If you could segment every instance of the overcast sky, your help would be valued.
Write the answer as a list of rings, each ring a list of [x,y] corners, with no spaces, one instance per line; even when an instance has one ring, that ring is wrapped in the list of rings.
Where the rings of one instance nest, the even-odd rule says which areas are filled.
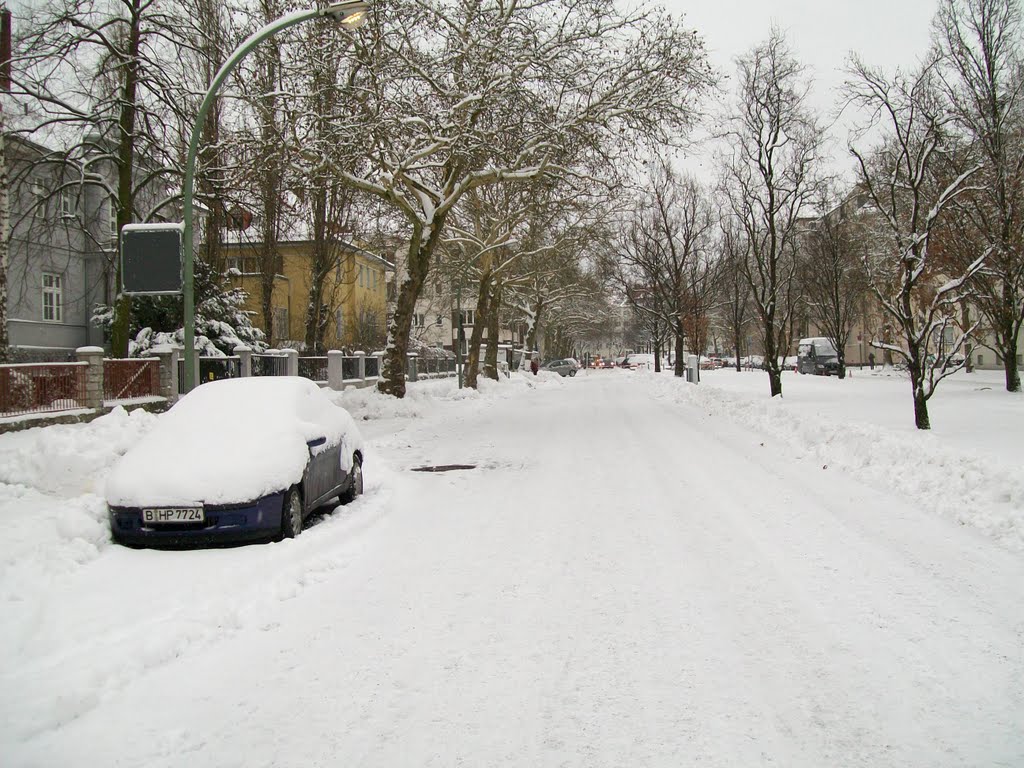
[[[660,0],[674,13],[683,13],[688,25],[696,29],[705,41],[713,64],[732,78],[735,72],[734,58],[767,38],[771,25],[775,24],[785,32],[797,57],[808,69],[815,82],[814,105],[822,111],[832,110],[837,102],[837,90],[844,78],[842,69],[849,53],[855,50],[868,63],[890,68],[911,68],[929,47],[931,21],[938,4],[936,0],[730,0]],[[842,122],[833,132],[837,141],[835,153],[841,168],[849,166],[845,156],[846,127]],[[702,176],[709,170],[706,164],[694,166],[688,163],[692,170]],[[734,81],[730,79],[725,86],[731,90]]]

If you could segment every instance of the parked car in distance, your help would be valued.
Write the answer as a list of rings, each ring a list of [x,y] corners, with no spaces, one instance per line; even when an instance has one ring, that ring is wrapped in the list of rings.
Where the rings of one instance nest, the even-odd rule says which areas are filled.
[[[550,361],[541,366],[540,370],[553,372],[557,373],[561,376],[575,376],[580,366],[575,360],[571,358]]]
[[[290,538],[299,534],[309,513],[334,497],[349,503],[363,492],[363,441],[349,412],[331,402],[315,383],[302,377],[268,377],[227,379],[201,384],[160,417],[153,429],[121,458],[107,478],[106,495],[110,527],[114,541],[133,546],[181,546]]]
[[[655,355],[647,353],[631,353],[625,357],[620,367],[632,370],[642,368],[654,370],[655,366]]]

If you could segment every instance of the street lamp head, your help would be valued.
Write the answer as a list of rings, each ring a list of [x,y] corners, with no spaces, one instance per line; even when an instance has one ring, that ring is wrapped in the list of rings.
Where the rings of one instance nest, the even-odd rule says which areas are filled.
[[[343,2],[335,2],[322,9],[321,14],[331,18],[349,29],[355,29],[364,25],[367,21],[370,8],[370,4],[361,0],[347,0]]]

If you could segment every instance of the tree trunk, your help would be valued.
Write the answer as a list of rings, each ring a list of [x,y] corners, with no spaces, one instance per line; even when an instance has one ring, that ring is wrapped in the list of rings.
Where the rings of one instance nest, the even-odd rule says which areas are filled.
[[[774,312],[769,312],[766,316],[764,325],[765,329],[763,336],[764,348],[764,367],[768,373],[770,386],[770,396],[774,397],[782,394],[781,370],[778,359],[778,348],[775,333],[776,324]]]
[[[526,341],[525,348],[528,355],[532,355],[537,348],[537,333],[544,304],[542,300],[538,300],[533,317],[533,321],[529,328]]]
[[[913,392],[915,421],[916,427],[921,430],[930,430],[930,423],[927,406],[927,400],[924,393],[923,371],[919,362],[912,359],[908,362],[908,366],[910,373]]]
[[[770,396],[773,397],[782,395],[782,387],[781,372],[774,337],[767,333],[767,337],[765,345],[765,359],[764,364],[768,374],[770,385]]]
[[[1021,380],[1016,358],[1016,344],[1012,343],[1014,338],[1012,334],[1001,335],[1002,344],[1000,350],[1000,355],[1003,361],[1006,386],[1006,391],[1011,392],[1021,392]]]
[[[501,288],[500,280],[493,283],[487,311],[487,339],[484,370],[483,372],[485,376],[494,380],[498,380],[497,358],[498,354],[499,320],[501,297]]]
[[[270,233],[272,227],[267,223],[264,235],[264,242],[261,246],[260,262],[263,266],[260,281],[260,303],[267,343],[271,347],[276,347],[277,341],[273,320],[274,257],[273,242],[276,238]],[[273,210],[273,206],[265,206],[265,212],[269,213]]]
[[[118,190],[116,219],[118,232],[133,220],[134,210],[133,189],[137,84],[140,47],[140,0],[132,0],[127,59],[123,62],[125,79],[122,92],[123,98],[120,106],[118,144]],[[131,298],[123,293],[121,259],[116,257],[116,296],[111,333],[111,352],[116,357],[127,357],[129,343]],[[119,253],[119,243],[115,242],[115,253]]]
[[[685,353],[685,336],[682,324],[677,322],[675,332],[675,350],[674,373],[674,377],[685,377],[685,361],[684,357]]]
[[[323,280],[312,280],[309,290],[305,323],[304,343],[309,354],[321,354],[324,322],[322,317],[323,311],[322,295],[323,291]]]
[[[740,360],[741,360],[741,332],[738,327],[734,332],[735,358],[735,367],[737,372],[741,372],[742,368]]]
[[[5,145],[5,117],[2,104],[0,104],[0,363],[6,363],[10,361],[9,339],[7,325],[8,268],[9,262],[9,209],[8,178]]]
[[[445,215],[435,217],[426,241],[422,241],[422,228],[417,224],[410,246],[407,261],[407,277],[402,283],[397,296],[395,312],[389,328],[387,344],[382,362],[381,379],[378,383],[378,391],[403,399],[406,391],[406,360],[416,302],[428,275],[430,265],[444,227]]]
[[[843,346],[839,346],[837,350],[838,377],[841,381],[846,378],[846,367],[845,356],[843,350]]]
[[[968,374],[973,372],[973,362],[972,358],[973,350],[973,343],[969,337],[965,343],[964,349],[965,359],[965,370]],[[965,329],[970,327],[970,307],[967,301],[963,301],[961,305],[962,315],[961,327]]]
[[[490,303],[491,274],[488,270],[481,276],[475,315],[475,320],[470,337],[468,354],[465,370],[465,386],[476,389],[480,368],[480,348],[482,344],[484,327],[487,321],[487,314]]]
[[[327,319],[324,315],[324,288],[330,248],[326,240],[326,217],[320,214],[327,209],[314,202],[313,208],[315,212],[313,225],[314,241],[312,245],[311,263],[309,275],[310,283],[308,292],[304,333],[304,341],[309,354],[322,354],[324,331]]]

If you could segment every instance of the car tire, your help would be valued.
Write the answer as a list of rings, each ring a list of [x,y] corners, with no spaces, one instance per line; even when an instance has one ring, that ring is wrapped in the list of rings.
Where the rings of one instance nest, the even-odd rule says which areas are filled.
[[[339,498],[344,505],[353,502],[357,497],[363,493],[363,482],[362,461],[357,453],[353,457],[352,479],[348,488],[340,494]]]
[[[570,371],[569,374],[570,377],[574,377],[576,375],[576,371],[574,370],[572,371]]]
[[[303,507],[301,494],[297,486],[293,486],[285,496],[282,512],[282,527],[281,534],[282,538],[294,538],[301,533],[303,525]]]

